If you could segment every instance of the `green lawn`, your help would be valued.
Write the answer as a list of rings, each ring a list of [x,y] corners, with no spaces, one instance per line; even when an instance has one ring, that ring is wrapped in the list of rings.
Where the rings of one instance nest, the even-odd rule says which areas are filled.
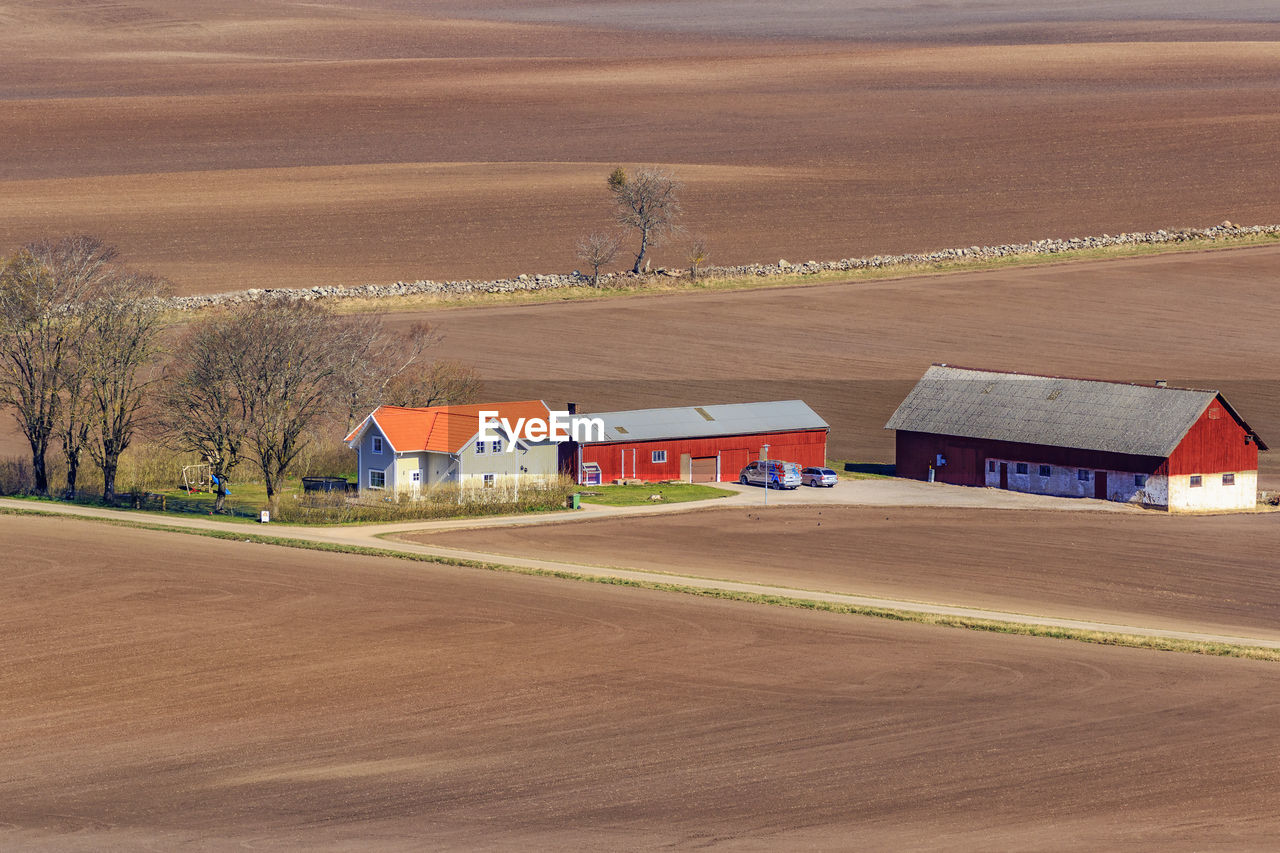
[[[733,495],[733,491],[700,484],[674,483],[672,484],[616,485],[592,486],[580,492],[582,502],[618,506],[632,506],[665,503],[676,503],[720,498]],[[651,500],[652,495],[662,495],[661,500]]]

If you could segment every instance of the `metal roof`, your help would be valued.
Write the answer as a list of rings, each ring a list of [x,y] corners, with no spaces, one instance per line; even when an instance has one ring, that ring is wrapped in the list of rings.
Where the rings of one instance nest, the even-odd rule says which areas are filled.
[[[579,417],[601,419],[604,423],[604,443],[624,441],[642,441],[679,438],[697,438],[810,429],[828,429],[829,425],[801,400],[633,410],[597,413],[579,413]]]
[[[886,429],[902,430],[1157,457],[1168,457],[1211,402],[1219,396],[1218,391],[1187,389],[987,371],[935,365],[928,370],[887,422]],[[1224,407],[1252,433],[1230,406]]]

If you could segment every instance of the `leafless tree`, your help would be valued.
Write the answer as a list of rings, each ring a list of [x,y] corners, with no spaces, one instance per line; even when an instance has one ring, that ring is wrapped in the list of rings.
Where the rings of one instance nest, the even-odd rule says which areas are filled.
[[[232,382],[245,414],[246,442],[264,478],[269,502],[274,506],[281,484],[296,457],[305,445],[312,428],[327,415],[340,413],[349,352],[368,343],[359,339],[359,330],[315,303],[267,301],[251,304],[235,313],[236,327],[222,344],[232,350]]]
[[[592,268],[592,287],[599,287],[600,269],[613,261],[620,248],[620,238],[615,234],[599,232],[595,232],[581,238],[577,243],[576,252],[578,258]]]
[[[90,455],[102,471],[104,484],[103,499],[107,504],[114,501],[119,458],[132,442],[147,390],[157,377],[147,371],[158,352],[158,336],[161,326],[161,294],[167,290],[167,284],[159,278],[144,273],[116,270],[100,282],[83,308],[82,337],[76,348],[83,371],[83,389],[90,401],[90,416],[94,422],[89,434],[88,448]]]
[[[82,321],[79,307],[116,255],[114,250],[92,237],[78,236],[29,244],[0,267],[0,404],[11,405],[31,450],[35,492],[48,495],[47,452],[52,437],[56,434],[66,397],[67,364]],[[73,446],[77,431],[72,431]]]
[[[211,315],[194,323],[176,346],[169,376],[157,399],[156,416],[167,442],[178,449],[197,453],[208,462],[215,482],[215,512],[222,513],[225,507],[229,477],[241,460],[242,450],[248,429],[247,415],[235,381],[234,360],[238,357],[226,345],[242,333],[237,315],[225,312]]]
[[[358,315],[343,321],[348,327],[348,333],[355,343],[343,356],[343,365],[336,378],[344,405],[345,424],[348,432],[374,408],[385,401],[389,387],[399,377],[420,367],[425,352],[444,338],[441,334],[425,323],[415,325],[402,334],[387,329],[380,318],[375,315]]]
[[[388,384],[383,402],[389,405],[423,407],[471,403],[478,399],[482,386],[479,374],[470,366],[451,360],[440,360],[416,365],[398,375]]]
[[[678,197],[681,186],[672,173],[666,170],[651,168],[640,168],[630,177],[622,167],[618,167],[609,176],[607,182],[616,204],[616,219],[621,226],[637,230],[640,236],[640,242],[632,272],[639,273],[644,265],[649,248],[659,245],[663,237],[675,229],[681,209]]]
[[[702,268],[710,260],[707,238],[702,235],[694,235],[691,239],[689,249],[688,259],[691,280],[697,280]]]

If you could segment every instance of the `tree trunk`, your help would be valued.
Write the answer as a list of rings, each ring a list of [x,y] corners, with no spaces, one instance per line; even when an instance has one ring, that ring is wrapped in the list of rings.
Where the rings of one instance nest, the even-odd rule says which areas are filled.
[[[116,497],[115,486],[116,481],[117,465],[116,460],[112,460],[109,464],[103,464],[102,471],[104,480],[103,499],[104,503],[110,505],[114,505]]]
[[[76,495],[79,462],[81,454],[79,450],[66,452],[67,469],[66,478],[66,487],[64,495],[64,499],[73,500]]]
[[[213,508],[213,513],[223,513],[225,506],[227,493],[226,488],[225,476],[221,474],[215,474],[217,481],[215,502]]]
[[[639,274],[644,263],[649,239],[649,229],[641,229],[641,243],[632,272],[636,274]]]
[[[32,462],[33,486],[34,491],[37,495],[48,496],[48,476],[46,462],[45,448],[32,444]]]

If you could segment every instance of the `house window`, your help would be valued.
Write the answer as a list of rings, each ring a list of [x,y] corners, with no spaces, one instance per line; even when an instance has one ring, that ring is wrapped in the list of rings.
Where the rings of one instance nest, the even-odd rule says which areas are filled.
[[[996,462],[993,460],[989,460],[987,469],[989,473],[994,473],[996,469]]]
[[[369,469],[368,474],[368,486],[372,489],[381,489],[385,488],[385,471],[374,469]]]
[[[1234,473],[1224,473],[1222,476],[1222,486],[1232,486],[1235,484],[1235,480]]]
[[[496,488],[495,487],[496,482],[495,475],[491,473],[482,474],[482,482],[483,488],[488,489]]]
[[[659,463],[665,463],[667,460],[667,454],[666,450],[656,450],[651,452],[651,462],[656,464]]]
[[[491,443],[491,452],[496,454],[497,453],[501,453],[503,450],[503,441],[500,439],[494,439]]]
[[[485,455],[487,445],[485,441],[480,440],[475,443],[475,455]]]
[[[1091,478],[1091,472],[1087,469],[1078,469],[1077,476],[1078,481],[1089,481]]]
[[[1042,478],[1049,478],[1051,475],[1051,466],[1047,465],[1039,465],[1039,476]]]
[[[372,439],[372,452],[376,454],[383,454],[383,438],[375,435]]]
[[[419,484],[421,481],[421,470],[411,472],[411,481],[415,484]]]
[[[1020,475],[1024,475],[1028,474],[1028,463],[1016,463],[1016,473]]]
[[[1190,488],[1198,488],[1202,486],[1202,475],[1192,475],[1190,478]]]
[[[1142,488],[1146,486],[1148,478],[1148,475],[1142,474],[1135,474],[1134,481],[1136,487]]]

